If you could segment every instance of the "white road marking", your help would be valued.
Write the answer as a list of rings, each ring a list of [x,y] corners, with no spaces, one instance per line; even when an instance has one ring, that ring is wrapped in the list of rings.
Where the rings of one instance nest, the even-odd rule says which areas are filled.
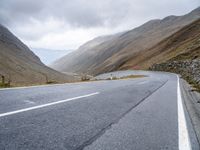
[[[150,82],[148,81],[144,81],[142,82],[137,83],[140,85]]]
[[[24,100],[25,103],[34,104],[35,102],[28,100]]]
[[[190,150],[192,149],[191,146],[189,135],[187,128],[186,119],[183,107],[183,102],[182,100],[180,86],[179,82],[179,78],[177,75],[177,90],[178,106],[178,129],[179,145],[179,150]]]
[[[94,92],[96,93],[93,93],[81,96],[70,98],[67,99],[54,102],[40,105],[31,107],[18,110],[10,112],[8,112],[0,114],[0,117],[3,117],[12,115],[28,111],[37,109],[46,107],[58,104],[63,103],[74,100],[83,98],[93,96],[99,94],[99,92]]]

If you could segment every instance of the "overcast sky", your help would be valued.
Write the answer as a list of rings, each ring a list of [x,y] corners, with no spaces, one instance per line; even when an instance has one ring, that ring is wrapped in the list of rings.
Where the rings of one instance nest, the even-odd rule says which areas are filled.
[[[200,0],[0,0],[0,23],[6,26],[26,44],[30,47],[36,48],[57,49],[75,49],[85,42],[99,35],[109,34],[131,29],[142,24],[151,19],[162,18],[169,15],[181,15],[186,14],[200,5]]]

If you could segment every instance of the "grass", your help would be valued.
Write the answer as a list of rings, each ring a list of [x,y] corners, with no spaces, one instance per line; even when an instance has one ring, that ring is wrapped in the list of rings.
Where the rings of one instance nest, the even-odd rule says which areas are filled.
[[[112,80],[116,80],[125,79],[138,78],[148,77],[144,75],[127,75],[129,76],[118,77],[120,78],[114,77],[113,76]],[[111,78],[107,78],[106,80],[111,80]]]
[[[195,91],[200,93],[200,85],[195,82],[189,78],[187,76],[186,78],[182,77],[193,87],[192,91]]]
[[[57,84],[61,84],[70,83],[74,83],[89,82],[94,82],[99,80],[91,80],[87,78],[88,79],[83,78],[82,80],[75,82],[67,82],[59,83],[55,81],[49,81],[45,83],[39,84],[33,84],[23,85],[25,84],[20,85],[16,85],[12,84],[12,86],[7,83],[4,84],[0,83],[0,88],[6,88],[21,87],[25,87],[29,86],[27,87],[36,86],[44,85]],[[128,75],[130,76],[126,76],[119,78],[115,77],[114,76],[112,80],[128,79],[131,78],[138,78],[147,77],[143,75]],[[110,78],[106,79],[104,80],[110,80]]]
[[[144,75],[128,75],[130,76],[125,76],[120,78],[120,79],[124,79],[135,78],[139,78],[148,77]]]
[[[46,82],[46,84],[57,84],[59,82],[53,81],[50,81]]]
[[[4,83],[0,83],[0,88],[6,88],[11,87],[10,84],[6,83],[2,84]]]
[[[191,90],[192,92],[195,91],[200,93],[200,87],[198,86],[192,85],[193,89]]]

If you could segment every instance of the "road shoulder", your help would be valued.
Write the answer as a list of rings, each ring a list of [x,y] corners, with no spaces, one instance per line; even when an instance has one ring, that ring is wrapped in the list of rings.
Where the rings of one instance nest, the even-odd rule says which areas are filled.
[[[192,143],[194,144],[191,145],[196,145],[194,143],[198,143],[199,146],[200,138],[200,107],[200,103],[197,102],[200,100],[200,93],[193,91],[192,88],[185,80],[181,79],[180,80],[180,86],[182,93],[182,97],[184,101],[186,112],[187,121],[189,132],[191,133],[195,131],[196,138],[195,140],[195,137],[190,137]],[[198,148],[194,148],[192,149],[196,149]]]

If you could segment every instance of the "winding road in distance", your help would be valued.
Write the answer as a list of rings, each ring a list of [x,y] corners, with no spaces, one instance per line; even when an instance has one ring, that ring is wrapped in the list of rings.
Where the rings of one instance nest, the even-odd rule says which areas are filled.
[[[0,90],[0,150],[93,150],[192,150],[190,149],[199,150],[199,146],[191,122],[181,95],[181,84],[177,75],[168,73],[156,72],[132,71],[122,71],[118,72],[112,72],[113,76],[126,76],[132,74],[141,74],[148,77],[117,80],[105,80],[93,82],[77,83],[73,83],[58,85],[5,89]],[[110,73],[101,75],[95,78],[102,79],[110,77]]]

